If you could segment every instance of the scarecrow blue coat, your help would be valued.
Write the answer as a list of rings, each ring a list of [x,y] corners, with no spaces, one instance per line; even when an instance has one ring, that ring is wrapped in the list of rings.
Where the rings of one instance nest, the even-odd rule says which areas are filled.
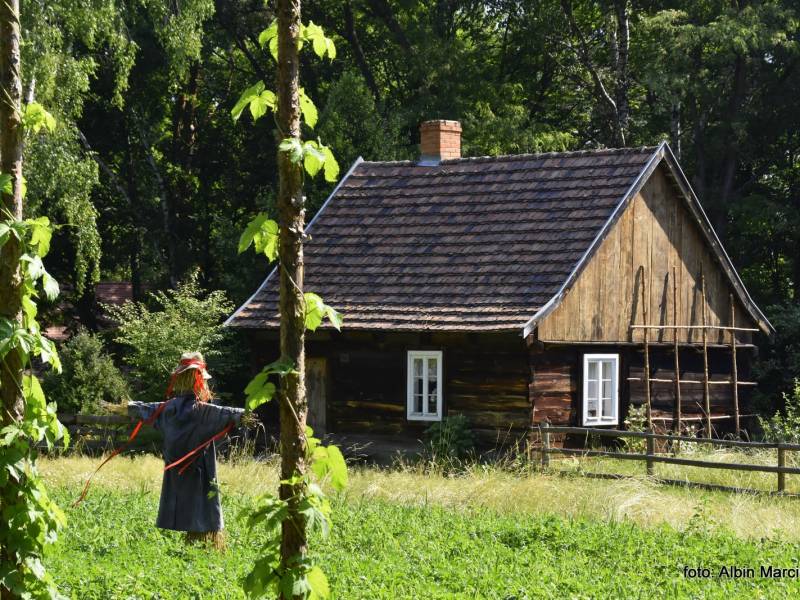
[[[217,531],[224,528],[224,524],[219,495],[216,483],[216,454],[213,442],[196,459],[183,473],[179,474],[182,465],[177,466],[164,473],[158,516],[156,524],[160,528],[180,531],[195,532]],[[218,406],[208,403],[197,402],[193,393],[173,397],[152,425],[164,435],[163,457],[166,465],[180,458],[219,432],[231,421],[239,423],[244,409]],[[129,402],[129,415],[143,419],[149,418],[161,403]]]

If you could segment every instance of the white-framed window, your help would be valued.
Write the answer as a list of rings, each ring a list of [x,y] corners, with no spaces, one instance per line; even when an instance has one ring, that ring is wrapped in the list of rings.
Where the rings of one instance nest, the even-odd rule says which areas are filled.
[[[407,366],[407,419],[415,420],[438,421],[442,419],[442,351],[408,351]]]
[[[583,361],[583,425],[618,425],[619,403],[619,354],[585,354]]]

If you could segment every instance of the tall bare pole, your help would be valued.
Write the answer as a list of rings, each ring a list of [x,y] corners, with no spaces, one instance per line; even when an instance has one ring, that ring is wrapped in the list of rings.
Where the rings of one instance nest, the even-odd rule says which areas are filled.
[[[673,267],[672,279],[673,295],[673,317],[674,357],[675,378],[674,385],[674,395],[675,397],[673,415],[673,429],[676,434],[680,435],[682,428],[682,413],[681,398],[680,375],[679,340],[679,330],[677,326],[678,313],[677,306],[677,268]]]
[[[640,265],[641,283],[641,291],[643,311],[644,339],[644,371],[645,389],[646,411],[647,425],[649,430],[652,430],[651,384],[650,379],[649,337],[648,318],[648,313],[649,297],[646,292],[647,288],[645,280],[645,270],[643,265]]]
[[[19,0],[1,0],[0,5],[0,173],[12,175],[12,193],[0,193],[0,219],[4,220],[11,216],[22,219],[23,208],[21,188],[22,178],[22,141],[21,108],[22,90],[20,52],[21,41],[19,15]],[[19,265],[21,246],[14,236],[10,236],[0,250],[0,317],[16,322],[21,322],[22,275]],[[3,426],[20,419],[23,412],[23,400],[21,392],[22,362],[18,352],[11,351],[0,362],[0,422]],[[6,548],[0,548],[0,564],[13,566],[16,562],[15,556],[8,556]],[[6,494],[14,493],[10,486],[0,489],[0,514],[7,501]],[[0,597],[4,600],[18,597],[0,586]],[[0,528],[8,528],[8,519],[0,517]]]
[[[704,373],[704,388],[703,393],[706,422],[706,434],[709,439],[712,435],[710,396],[709,381],[708,352],[707,338],[708,334],[707,323],[707,304],[705,276],[701,273],[702,316],[702,335],[703,351]]]
[[[731,329],[732,373],[732,393],[734,413],[735,434],[738,438],[740,434],[740,415],[738,391],[738,376],[737,353],[737,343],[735,327],[736,327],[735,306],[733,295],[731,293],[729,296],[731,320]]]
[[[278,152],[279,184],[277,205],[280,229],[279,257],[280,281],[280,347],[282,359],[294,363],[294,370],[282,378],[280,394],[281,460],[281,480],[287,481],[305,473],[307,467],[305,433],[307,407],[305,387],[305,354],[304,350],[305,306],[302,289],[304,276],[303,243],[305,219],[305,199],[303,195],[301,165],[291,161],[288,152]],[[301,23],[301,0],[277,0],[278,43],[277,90],[278,110],[277,121],[279,139],[300,138],[299,71],[298,45]],[[289,516],[282,523],[281,562],[285,566],[305,554],[307,549],[306,522],[298,507],[302,483],[280,485],[280,497],[288,502]]]

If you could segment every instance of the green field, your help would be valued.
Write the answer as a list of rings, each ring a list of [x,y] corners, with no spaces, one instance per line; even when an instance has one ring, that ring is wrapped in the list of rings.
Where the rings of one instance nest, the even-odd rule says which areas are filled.
[[[759,566],[795,567],[800,557],[800,500],[689,490],[656,485],[645,480],[607,481],[576,476],[524,475],[477,467],[459,476],[446,476],[406,467],[392,470],[361,469],[353,471],[351,489],[335,501],[334,531],[327,540],[314,540],[337,599],[415,598],[534,598],[759,597],[782,598],[800,594],[800,581],[760,578]],[[244,530],[238,513],[252,502],[253,495],[275,485],[274,465],[248,461],[220,466],[229,549],[224,553],[184,545],[180,535],[156,529],[153,525],[157,508],[160,464],[154,457],[115,460],[102,473],[84,504],[66,511],[70,522],[45,560],[64,593],[80,599],[135,598],[240,598],[237,582],[253,561],[264,538]],[[78,494],[81,480],[96,462],[84,458],[42,460],[42,468],[53,492],[64,507]],[[685,565],[709,567],[715,574],[724,565],[755,568],[756,578],[685,579]]]

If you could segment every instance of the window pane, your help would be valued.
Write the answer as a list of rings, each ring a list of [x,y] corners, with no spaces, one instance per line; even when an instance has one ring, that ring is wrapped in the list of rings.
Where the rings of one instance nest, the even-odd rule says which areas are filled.
[[[423,387],[424,383],[423,379],[420,377],[418,377],[414,379],[414,394],[417,395],[422,395],[424,391]]]
[[[414,400],[414,412],[417,413],[421,414],[423,411],[423,399],[422,395],[416,394],[415,393]]]
[[[596,398],[590,397],[587,402],[588,404],[587,413],[590,418],[594,418],[598,416],[597,414],[598,402]]]
[[[427,412],[430,414],[437,414],[437,395],[435,390],[430,393],[428,397],[428,408]]]
[[[609,397],[603,399],[603,416],[606,417],[613,418],[614,414],[613,407],[613,399]]]
[[[590,380],[588,382],[588,399],[596,399],[598,396],[598,382]]]
[[[428,358],[427,362],[428,366],[428,376],[429,380],[435,380],[437,376],[437,358]]]
[[[612,361],[602,361],[602,379],[612,379],[612,365],[613,365]]]
[[[413,371],[415,377],[421,377],[423,373],[423,359],[419,358],[415,358],[413,361]]]
[[[598,379],[597,366],[597,361],[589,361],[588,366],[588,377],[589,381]]]
[[[612,388],[610,380],[602,380],[602,399],[610,399],[612,394]]]

